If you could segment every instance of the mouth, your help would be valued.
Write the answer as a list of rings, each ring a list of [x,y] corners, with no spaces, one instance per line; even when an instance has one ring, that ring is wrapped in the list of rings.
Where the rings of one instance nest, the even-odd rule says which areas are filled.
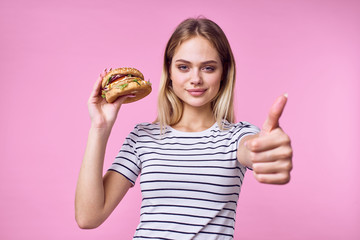
[[[193,96],[199,96],[203,95],[206,91],[208,89],[187,89],[188,93]]]

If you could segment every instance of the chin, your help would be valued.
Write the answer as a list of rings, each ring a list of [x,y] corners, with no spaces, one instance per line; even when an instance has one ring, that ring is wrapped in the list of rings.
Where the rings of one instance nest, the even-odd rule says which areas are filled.
[[[184,105],[186,105],[193,108],[207,108],[211,106],[211,101],[183,101]]]

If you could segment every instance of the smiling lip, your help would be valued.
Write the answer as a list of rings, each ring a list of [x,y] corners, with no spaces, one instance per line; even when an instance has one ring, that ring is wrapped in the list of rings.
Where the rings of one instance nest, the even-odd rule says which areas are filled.
[[[187,91],[188,91],[190,95],[195,96],[200,96],[205,93],[206,89],[187,89]]]

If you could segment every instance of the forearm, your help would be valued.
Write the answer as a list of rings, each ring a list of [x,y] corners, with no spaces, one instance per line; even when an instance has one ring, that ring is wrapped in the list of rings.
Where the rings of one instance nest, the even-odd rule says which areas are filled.
[[[88,140],[84,156],[79,175],[76,192],[75,201],[75,210],[76,218],[79,224],[86,225],[90,224],[91,226],[95,227],[102,222],[105,200],[103,177],[103,168],[106,146],[110,133],[110,129],[100,129],[91,127],[89,133]],[[86,224],[82,223],[86,219]]]

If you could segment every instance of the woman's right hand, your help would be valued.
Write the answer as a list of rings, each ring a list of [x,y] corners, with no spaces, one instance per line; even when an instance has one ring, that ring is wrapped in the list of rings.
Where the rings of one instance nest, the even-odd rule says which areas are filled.
[[[111,129],[116,120],[118,112],[122,104],[127,97],[131,97],[131,95],[128,95],[120,97],[113,103],[109,103],[101,96],[102,82],[103,77],[107,74],[106,68],[100,75],[95,83],[91,94],[88,100],[88,108],[91,120],[92,127],[99,128],[107,129]]]

